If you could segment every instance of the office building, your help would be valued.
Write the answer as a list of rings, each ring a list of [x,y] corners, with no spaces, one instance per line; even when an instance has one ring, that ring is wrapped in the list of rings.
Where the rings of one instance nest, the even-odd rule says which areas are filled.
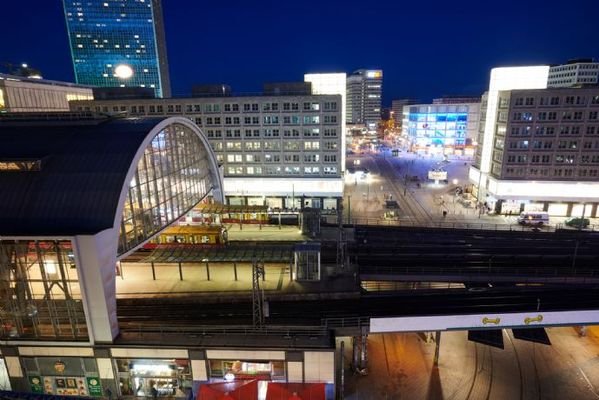
[[[337,207],[337,199],[342,197],[343,190],[342,171],[342,151],[341,95],[263,96],[120,100],[110,101],[72,102],[72,111],[87,111],[104,113],[123,112],[135,117],[152,116],[183,116],[195,122],[209,141],[219,162],[224,168],[224,186],[228,205],[266,205],[272,208],[298,209],[305,206],[331,210]]]
[[[304,82],[311,82],[312,94],[319,95],[341,95],[341,164],[340,162],[341,171],[345,171],[346,142],[348,133],[346,130],[346,104],[347,100],[346,85],[346,81],[347,77],[346,73],[313,73],[304,75]]]
[[[415,104],[418,102],[413,99],[398,99],[396,100],[392,100],[391,112],[394,122],[395,128],[401,131],[402,124],[403,120],[403,107],[407,105]]]
[[[119,0],[93,0],[85,1],[63,0],[76,82],[80,84],[107,87],[146,87],[154,89],[156,97],[170,97],[170,83],[161,4],[160,0],[135,1]]]
[[[422,104],[403,106],[404,121],[402,123],[402,136],[407,139],[409,148],[413,151],[429,154],[446,154],[473,155],[477,136],[480,117],[480,102],[452,103],[446,104]]]
[[[363,124],[370,130],[375,130],[381,118],[383,70],[371,70],[361,69],[354,72],[347,77],[347,109],[346,122],[350,124]]]
[[[69,101],[76,100],[94,100],[92,89],[93,88],[70,83],[17,76],[4,74],[0,74],[0,112],[42,112],[69,111]]]
[[[596,85],[599,81],[599,64],[592,59],[576,59],[568,61],[566,64],[551,66],[549,69],[547,87],[567,87],[585,85]]]
[[[501,68],[492,70],[490,90],[483,98],[486,125],[483,131],[475,165],[470,169],[470,179],[474,187],[473,192],[481,202],[485,202],[496,212],[545,211],[554,216],[596,216],[599,193],[599,100],[599,87],[595,86],[579,88],[544,88],[549,67],[527,67],[518,69]],[[522,86],[537,86],[537,88],[522,88]]]
[[[432,104],[452,104],[473,103],[480,103],[482,97],[478,96],[472,96],[468,97],[464,96],[443,96],[445,97],[437,98],[433,99]]]

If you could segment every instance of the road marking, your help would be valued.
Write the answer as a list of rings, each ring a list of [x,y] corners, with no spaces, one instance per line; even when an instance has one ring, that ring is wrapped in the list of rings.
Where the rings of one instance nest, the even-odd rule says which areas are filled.
[[[584,372],[580,367],[577,367],[584,379],[589,387],[590,391],[598,398],[599,398],[599,395],[595,390],[593,385],[587,376]]]

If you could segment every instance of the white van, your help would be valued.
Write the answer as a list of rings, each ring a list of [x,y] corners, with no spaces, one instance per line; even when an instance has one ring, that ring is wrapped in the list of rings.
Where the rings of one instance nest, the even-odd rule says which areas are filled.
[[[549,223],[549,216],[547,212],[522,212],[517,219],[518,223],[524,225],[541,225]]]

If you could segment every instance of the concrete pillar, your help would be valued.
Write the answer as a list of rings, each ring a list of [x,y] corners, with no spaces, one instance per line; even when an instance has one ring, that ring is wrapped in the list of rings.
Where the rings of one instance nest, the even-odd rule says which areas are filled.
[[[440,348],[440,343],[441,333],[440,331],[436,331],[436,339],[435,337],[436,344],[434,358],[434,366],[437,367],[438,365],[439,356]]]
[[[361,345],[360,360],[360,367],[362,370],[366,369],[367,365],[367,360],[368,356],[367,351],[367,334],[362,334],[361,337],[362,347]]]
[[[82,296],[83,305],[85,312],[90,343],[111,343],[119,333],[116,311],[116,272],[115,268],[116,260],[118,231],[114,229],[109,229],[92,236],[76,236],[73,240],[73,248]]]
[[[340,341],[340,374],[339,395],[338,399],[343,400],[344,398],[344,391],[345,377],[344,346],[344,341]]]
[[[359,350],[358,346],[359,342],[356,336],[352,336],[352,369],[356,371],[359,367]]]

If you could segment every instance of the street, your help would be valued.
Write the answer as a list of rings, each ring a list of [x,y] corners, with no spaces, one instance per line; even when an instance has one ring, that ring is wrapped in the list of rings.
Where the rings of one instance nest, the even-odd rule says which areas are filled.
[[[518,230],[531,228],[517,225],[517,215],[490,215],[476,208],[476,199],[465,201],[456,192],[457,187],[463,189],[469,185],[468,174],[472,159],[464,156],[451,156],[445,161],[442,156],[421,155],[405,151],[400,152],[398,157],[393,157],[388,149],[387,151],[368,152],[347,155],[344,196],[344,221],[360,224],[370,224],[416,226],[430,225],[452,227],[452,224],[484,224],[486,229],[501,228]],[[428,171],[439,167],[447,172],[447,183],[428,180]],[[551,230],[564,223],[565,217],[550,217],[550,223],[540,229]],[[391,199],[397,201],[399,209],[386,208],[386,201]],[[369,174],[362,174],[365,169]]]
[[[366,169],[370,172],[367,176],[359,174],[346,174],[344,204],[346,221],[350,211],[352,220],[369,219],[384,219],[385,201],[389,199],[397,200],[400,208],[396,220],[402,223],[423,224],[436,221],[452,221],[468,219],[481,219],[486,222],[503,224],[507,222],[501,217],[491,217],[484,214],[479,218],[479,212],[473,207],[467,208],[456,200],[455,189],[468,184],[469,159],[453,157],[444,162],[441,157],[420,156],[413,153],[401,152],[399,157],[392,157],[390,151],[383,152],[348,155],[347,168]],[[448,183],[438,183],[428,180],[428,171],[440,165],[448,174]]]
[[[549,346],[515,339],[510,329],[503,331],[505,349],[499,349],[467,341],[467,331],[441,333],[439,364],[437,368],[433,366],[435,347],[434,341],[427,342],[425,333],[377,334],[368,336],[368,376],[354,375],[349,367],[351,359],[351,341],[346,342],[345,365],[346,381],[345,400],[385,399],[472,400],[539,399],[582,400],[599,399],[599,327],[589,327],[585,337],[580,337],[579,330],[571,327],[546,329],[553,345]]]

